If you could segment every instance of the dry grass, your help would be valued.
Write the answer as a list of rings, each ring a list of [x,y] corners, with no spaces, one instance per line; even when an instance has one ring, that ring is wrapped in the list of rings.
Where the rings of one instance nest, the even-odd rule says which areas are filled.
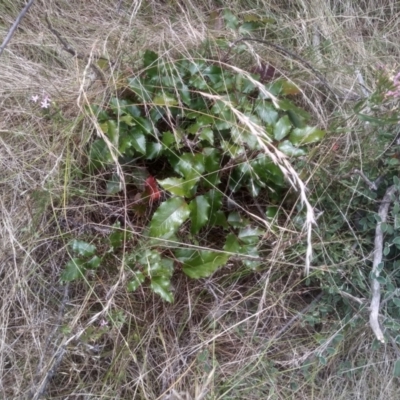
[[[361,325],[352,329],[335,315],[316,328],[291,319],[308,305],[319,290],[305,285],[302,275],[303,266],[295,248],[284,256],[285,243],[277,243],[274,263],[265,266],[262,273],[238,272],[233,264],[211,278],[194,282],[177,273],[173,282],[176,300],[173,305],[164,304],[145,288],[133,294],[126,292],[122,260],[115,260],[114,267],[83,283],[64,286],[59,283],[60,272],[69,256],[65,246],[71,234],[57,227],[57,216],[71,209],[81,187],[74,180],[81,163],[86,144],[95,133],[92,121],[84,116],[84,106],[93,101],[100,103],[117,85],[119,71],[135,69],[141,52],[148,48],[158,51],[184,54],[211,36],[236,37],[219,22],[210,23],[207,14],[217,7],[213,1],[164,2],[150,1],[50,1],[34,4],[1,58],[0,83],[0,300],[0,397],[6,399],[196,399],[396,399],[400,397],[397,380],[392,375],[393,362],[398,356],[388,349],[372,350],[369,330]],[[362,94],[355,71],[361,71],[368,88],[373,88],[374,70],[379,63],[395,66],[399,56],[398,16],[400,8],[396,1],[318,1],[274,2],[250,1],[225,2],[239,14],[264,13],[277,20],[274,30],[277,41],[300,54],[325,73],[331,85],[341,92]],[[246,43],[250,51],[259,61],[274,62],[281,72],[299,82],[304,90],[302,102],[309,108],[320,125],[327,126],[332,119],[333,111],[346,113],[348,102],[329,106],[321,100],[317,78],[302,65],[257,44]],[[43,19],[47,11],[53,26],[78,52],[93,57],[100,54],[114,61],[105,72],[107,88],[94,76],[86,60],[76,59],[64,50]],[[0,31],[3,38],[25,3],[6,0],[0,4]],[[340,156],[345,159],[353,154],[363,134],[346,133],[323,143],[329,149],[331,140],[340,143]],[[45,91],[62,112],[47,116],[29,98]],[[317,359],[326,346],[321,339],[333,339],[338,332],[345,336],[323,366]],[[309,167],[310,177],[319,166],[326,168],[338,161],[324,149]],[[90,181],[78,207],[97,208],[93,193],[94,183]],[[322,51],[316,50],[317,43],[323,43]]]

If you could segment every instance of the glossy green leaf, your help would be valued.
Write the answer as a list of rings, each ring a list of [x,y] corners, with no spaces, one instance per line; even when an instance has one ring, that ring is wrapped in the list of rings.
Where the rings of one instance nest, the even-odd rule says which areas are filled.
[[[219,210],[213,213],[210,212],[210,216],[208,224],[211,226],[219,226],[225,229],[229,228],[228,224],[226,220],[226,216],[224,212],[221,210]]]
[[[132,116],[130,115],[124,115],[120,117],[119,120],[121,124],[124,123],[129,126],[133,126],[134,124],[134,120]]]
[[[161,256],[160,252],[154,249],[145,249],[139,260],[140,264],[143,266],[144,270],[148,277],[152,279],[157,276],[164,276],[170,278],[173,273],[173,261]]]
[[[235,228],[238,228],[246,226],[248,224],[248,220],[247,219],[242,217],[239,212],[234,211],[229,214],[227,220],[228,224]]]
[[[197,255],[197,250],[195,250],[191,248],[175,248],[174,251],[174,255],[177,260],[183,263],[193,258]]]
[[[93,245],[84,241],[74,239],[70,242],[70,246],[73,252],[81,256],[91,256],[95,253],[96,249],[97,248]]]
[[[222,67],[215,65],[209,65],[200,72],[205,76],[214,84],[219,82],[220,81],[224,81],[224,71]]]
[[[115,194],[119,192],[122,188],[120,180],[118,175],[116,174],[112,174],[111,179],[107,181],[106,186],[106,193],[109,194]]]
[[[164,300],[170,303],[174,301],[173,295],[171,292],[171,287],[170,278],[163,276],[158,276],[151,279],[151,289],[157,294]]]
[[[223,15],[227,28],[229,28],[235,30],[238,28],[239,22],[237,16],[232,13],[229,9],[225,9]]]
[[[238,236],[239,239],[246,244],[251,244],[251,245],[259,243],[259,239],[264,233],[265,235],[265,231],[259,228],[255,227],[248,226],[240,230]]]
[[[129,78],[128,81],[128,85],[131,90],[135,93],[140,101],[146,103],[151,102],[153,88],[147,84],[143,82],[141,78],[139,77],[135,77],[133,78]]]
[[[259,102],[256,107],[255,111],[262,121],[269,125],[275,125],[278,119],[279,115],[275,108],[273,107],[271,103],[263,102]]]
[[[400,247],[400,237],[398,236],[394,238],[393,237],[392,243],[396,245],[399,245]],[[382,222],[381,227],[381,228],[384,233],[384,230],[382,228],[383,223]]]
[[[163,238],[168,238],[175,233],[176,233],[180,226],[189,218],[190,212],[188,205],[183,198],[177,197],[173,197],[162,203],[154,214],[150,223],[149,235],[152,237]]]
[[[220,190],[214,189],[213,189],[204,195],[208,198],[211,209],[210,208],[210,213],[211,215],[221,208],[222,204],[223,194]]]
[[[142,117],[137,117],[133,119],[136,126],[138,128],[144,133],[148,135],[153,135],[153,125],[149,119]]]
[[[107,145],[103,139],[96,139],[93,143],[90,149],[90,162],[91,168],[100,168],[108,165],[113,162],[111,154]]]
[[[199,90],[202,90],[207,91],[209,88],[207,81],[206,81],[204,76],[200,74],[199,74],[192,76],[189,80],[189,85]]]
[[[72,258],[66,265],[61,275],[61,281],[66,282],[70,282],[83,277],[83,274],[85,270],[84,265],[84,261],[78,258]]]
[[[398,378],[399,376],[400,378],[400,360],[396,360],[395,365],[394,363],[393,376]]]
[[[251,22],[246,22],[242,24],[239,28],[239,34],[241,35],[245,35],[261,29],[263,26],[264,25],[258,22],[253,21]]]
[[[131,132],[129,135],[130,142],[133,148],[138,152],[144,155],[146,155],[146,150],[147,152],[146,145],[147,145],[146,140],[146,136],[141,132]]]
[[[148,50],[146,50],[143,57],[143,64],[146,69],[146,72],[147,76],[152,77],[156,76],[159,74],[158,65],[158,56],[155,52]]]
[[[161,143],[157,142],[147,142],[146,145],[146,159],[148,160],[152,160],[156,158],[162,153],[163,147]]]
[[[223,248],[226,251],[232,253],[239,253],[240,249],[240,244],[237,238],[233,233],[229,233],[226,238],[225,244]]]
[[[189,153],[184,153],[179,156],[179,160],[174,167],[175,171],[180,174],[188,180],[195,178],[200,178],[205,170],[205,163],[203,154],[199,153],[195,154]]]
[[[258,249],[258,245],[248,245],[246,244],[241,246],[240,250],[240,254],[242,254],[248,256],[259,257]],[[247,267],[253,269],[255,269],[262,265],[262,261],[254,260],[246,258],[243,258],[242,263]]]
[[[117,229],[110,234],[109,239],[110,244],[113,251],[114,250],[120,248],[123,244],[126,239],[129,238],[129,234],[128,236],[124,231],[125,230]]]
[[[218,117],[215,121],[214,125],[216,129],[223,130],[228,129],[236,125],[236,118],[233,112],[228,105],[226,105],[222,100],[217,100],[211,110]]]
[[[287,110],[287,114],[292,124],[295,128],[304,128],[305,126],[305,119],[293,110]]]
[[[177,82],[176,87],[179,93],[181,99],[183,103],[189,106],[191,102],[191,94],[189,89],[187,85],[181,82]]]
[[[284,141],[278,145],[278,149],[288,156],[292,156],[296,157],[298,156],[302,156],[306,154],[306,151],[303,149],[295,146],[288,140]]]
[[[110,140],[110,141],[113,145],[117,147],[118,146],[119,132],[117,125],[115,120],[108,120],[108,121],[100,125],[100,126],[102,130]]]
[[[270,160],[267,156],[263,155],[259,155],[256,159],[250,162],[248,168],[253,170],[255,175],[260,182],[268,185],[273,184],[280,187],[285,187],[285,179],[283,174],[280,168]],[[242,169],[245,167],[243,165]]]
[[[399,122],[399,117],[389,118],[390,117],[385,118],[379,117],[375,117],[370,115],[359,113],[357,114],[359,119],[364,122],[368,122],[373,125],[377,126],[381,126],[383,124],[398,124]]]
[[[236,79],[235,84],[236,89],[242,93],[247,94],[252,93],[255,89],[256,88],[255,84],[246,77],[241,74],[237,74],[235,78]]]
[[[232,158],[235,158],[244,153],[245,149],[244,149],[243,145],[239,145],[223,140],[221,142],[221,149],[226,153]]]
[[[300,91],[297,85],[293,82],[289,81],[285,79],[281,79],[279,83],[281,84],[281,93],[283,93],[285,95],[295,95],[300,93]]]
[[[102,258],[101,258],[96,255],[94,255],[90,260],[85,263],[85,266],[90,269],[97,269],[100,265],[102,261]]]
[[[325,131],[319,129],[315,127],[308,126],[304,128],[295,128],[291,133],[289,137],[290,142],[294,145],[301,145],[320,141],[325,135]]]
[[[199,136],[200,140],[207,141],[210,145],[214,145],[214,134],[213,129],[207,127],[202,129],[201,128],[201,132]]]
[[[113,113],[117,115],[121,115],[123,112],[123,106],[126,105],[126,100],[121,100],[115,97],[114,97],[110,99],[109,106],[113,112]]]
[[[189,180],[185,180],[184,178],[166,178],[166,179],[158,181],[159,185],[164,189],[169,192],[178,196],[185,197],[190,197],[193,195],[192,190],[197,183],[200,178],[193,178]]]
[[[198,251],[196,256],[193,258],[184,262],[183,266],[183,270],[185,274],[194,279],[198,279],[210,276],[213,273],[220,267],[226,264],[227,260],[228,262],[229,255],[222,253],[210,251]]]
[[[162,143],[167,147],[171,147],[171,146],[176,144],[176,136],[172,133],[173,132],[167,131],[163,133],[162,138]]]
[[[178,104],[178,101],[172,96],[164,92],[163,93],[156,95],[153,99],[153,103],[158,106],[163,106],[170,107],[174,106]]]
[[[208,198],[206,196],[200,195],[193,199],[189,205],[190,210],[191,230],[191,234],[197,234],[203,226],[205,226],[208,221],[209,217],[210,206]]]
[[[205,171],[210,172],[214,172],[220,169],[220,164],[221,156],[219,151],[217,148],[207,147],[203,149]]]
[[[272,220],[276,217],[278,216],[279,211],[279,207],[275,206],[269,206],[266,211],[265,214],[265,215],[268,220]]]
[[[107,112],[100,108],[100,106],[96,105],[91,105],[90,108],[93,112],[94,115],[96,115],[98,122],[101,123],[106,121],[110,119],[110,117]]]
[[[237,144],[241,146],[245,145],[252,150],[258,150],[260,146],[256,135],[252,132],[248,126],[234,126],[231,130],[231,136],[233,141]],[[250,117],[249,116],[249,120],[256,124],[260,126],[261,124],[260,120],[254,115]]]
[[[125,111],[131,116],[136,117],[140,117],[141,113],[141,112],[138,106],[131,104],[132,105],[128,105],[125,107]]]
[[[274,137],[275,140],[280,141],[286,137],[289,133],[292,127],[291,121],[287,115],[284,116],[278,120],[273,129],[273,133]]]
[[[134,272],[134,277],[129,281],[127,285],[127,289],[129,292],[133,292],[134,291],[145,281],[145,277],[141,271],[138,271]]]
[[[203,183],[205,187],[210,188],[214,187],[220,183],[220,173],[219,175],[221,156],[219,150],[215,148],[204,148],[203,151],[204,157],[204,161],[205,171],[208,173],[203,174]]]

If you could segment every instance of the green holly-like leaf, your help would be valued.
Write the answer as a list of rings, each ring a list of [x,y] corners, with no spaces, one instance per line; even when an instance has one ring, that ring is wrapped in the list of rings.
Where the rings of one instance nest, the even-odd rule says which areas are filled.
[[[112,144],[117,147],[118,146],[119,136],[119,132],[117,124],[115,120],[108,120],[108,121],[101,124],[100,125],[101,130],[106,134]]]
[[[199,153],[195,154],[189,153],[183,153],[179,158],[179,160],[174,167],[175,171],[180,174],[188,180],[195,178],[200,178],[205,170],[205,163],[203,154]]]
[[[233,142],[241,147],[243,147],[246,143],[250,149],[254,150],[258,145],[257,137],[253,134],[251,132],[247,126],[234,126],[231,130],[231,137]]]
[[[275,125],[278,119],[279,115],[275,108],[269,103],[265,102],[259,102],[256,107],[255,111],[262,121],[266,123],[268,125]]]
[[[202,129],[200,134],[199,137],[201,140],[206,141],[211,145],[215,144],[214,143],[214,133],[212,129],[207,127]]]
[[[145,277],[141,271],[136,271],[135,270],[133,279],[130,280],[127,285],[127,290],[131,292],[136,290],[145,280]]]
[[[393,376],[398,378],[399,376],[400,378],[400,360],[396,360],[395,365],[394,363]]]
[[[152,160],[160,155],[163,149],[163,145],[161,143],[157,142],[147,142],[146,147],[146,159],[148,160]]]
[[[315,127],[308,126],[304,128],[295,128],[291,133],[289,137],[290,142],[294,145],[301,145],[320,141],[325,135],[325,131],[319,129]]]
[[[240,244],[235,234],[231,233],[229,233],[226,238],[226,241],[224,246],[223,249],[228,252],[233,253],[239,253],[240,249]]]
[[[112,163],[113,160],[109,149],[107,145],[103,139],[98,139],[93,142],[90,151],[90,156],[89,154],[91,164],[91,168],[100,168],[108,164]]]
[[[157,276],[162,276],[170,278],[173,273],[173,261],[162,256],[157,250],[153,249],[146,249],[143,253],[138,261],[139,261],[148,277],[152,279]]]
[[[156,95],[153,99],[153,103],[158,106],[163,106],[170,107],[174,106],[178,104],[178,102],[175,98],[168,94],[164,92],[163,93]]]
[[[107,194],[115,194],[119,192],[122,189],[119,177],[117,174],[113,174],[111,177],[111,179],[107,181],[106,186],[106,190]]]
[[[214,114],[218,116],[215,121],[214,127],[219,130],[223,130],[228,129],[236,125],[236,119],[235,115],[231,109],[226,103],[221,100],[217,100],[211,110]],[[226,100],[229,101],[229,99]]]
[[[178,196],[185,197],[190,197],[193,195],[192,190],[197,183],[200,178],[195,178],[188,180],[181,178],[166,178],[166,179],[158,181],[159,185],[164,189],[169,192]]]
[[[150,229],[149,233],[151,237],[164,238],[169,238],[176,232],[185,220],[189,219],[190,211],[188,206],[182,197],[174,197],[161,204],[154,214],[150,224]]]
[[[195,257],[184,262],[183,267],[183,272],[191,278],[196,279],[207,277],[213,273],[221,266],[225,265],[228,260],[229,255],[223,253],[201,250],[203,251],[197,251]]]
[[[85,270],[85,262],[82,260],[78,258],[72,258],[66,265],[64,270],[61,275],[61,280],[65,282],[69,282],[73,281],[82,277]]]
[[[146,69],[146,73],[149,77],[153,77],[158,75],[158,64],[157,59],[158,61],[158,56],[155,52],[148,50],[146,50],[143,57],[143,64]]]
[[[128,81],[129,88],[135,93],[140,101],[146,103],[151,102],[153,87],[144,82],[140,77],[135,77],[133,78],[129,78]]]
[[[231,158],[235,158],[244,153],[245,150],[243,145],[237,145],[227,141],[223,140],[221,140],[221,149],[228,154]]]
[[[253,245],[258,243],[259,241],[259,237],[265,233],[266,232],[259,228],[254,228],[250,226],[249,226],[240,230],[238,237],[243,243]]]
[[[164,300],[170,303],[172,303],[174,299],[173,296],[171,292],[171,285],[170,280],[168,277],[162,276],[158,276],[153,278],[152,277],[151,285],[151,289],[157,294]]]
[[[141,132],[135,131],[136,132],[131,132],[129,135],[130,143],[133,148],[140,153],[144,155],[146,155],[146,139],[145,135]]]
[[[227,220],[228,224],[235,228],[243,227],[247,225],[248,225],[249,221],[241,216],[238,212],[231,212],[228,217]]]
[[[224,11],[224,15],[223,15],[227,28],[229,28],[235,30],[238,28],[239,22],[237,16],[233,14],[230,10],[226,9]]]
[[[112,251],[119,248],[123,245],[125,239],[126,241],[130,236],[131,235],[123,230],[117,229],[113,231],[109,237],[110,247],[111,245],[111,251]],[[118,227],[118,226],[114,224],[113,227]]]
[[[85,267],[86,267],[90,269],[97,269],[100,265],[102,261],[102,258],[101,258],[96,255],[94,255],[90,260],[85,263]]]
[[[181,99],[183,103],[187,104],[185,105],[190,105],[191,101],[191,98],[190,91],[187,85],[179,81],[176,84],[176,88],[177,88]]]
[[[287,115],[286,115],[281,118],[278,121],[275,125],[273,130],[274,138],[275,140],[280,141],[286,137],[290,131],[292,127],[291,121]]]
[[[70,242],[70,246],[73,252],[81,256],[91,256],[95,253],[96,249],[97,248],[93,245],[83,241],[77,240],[73,240]]]
[[[225,251],[238,254],[242,254],[248,256],[259,257],[257,245],[251,244],[243,244],[243,240],[239,240],[234,234],[231,233],[227,236],[224,248]],[[244,257],[242,263],[249,268],[256,269],[262,263],[259,261],[248,259]]]
[[[306,151],[303,149],[295,146],[288,140],[284,141],[278,145],[278,149],[288,156],[292,156],[296,157],[298,156],[302,156],[306,154]]]
[[[213,187],[217,186],[220,182],[220,176],[219,172],[220,168],[221,156],[219,150],[215,148],[203,148],[204,160],[205,171],[208,173],[203,175],[203,180],[206,187]]]
[[[135,117],[137,118],[133,118],[133,120],[137,128],[147,135],[153,135],[153,126],[152,122],[148,119],[143,117]]]
[[[209,201],[206,196],[201,195],[196,197],[189,205],[190,210],[191,228],[191,234],[197,234],[200,230],[207,222],[209,218],[209,214],[210,206]]]

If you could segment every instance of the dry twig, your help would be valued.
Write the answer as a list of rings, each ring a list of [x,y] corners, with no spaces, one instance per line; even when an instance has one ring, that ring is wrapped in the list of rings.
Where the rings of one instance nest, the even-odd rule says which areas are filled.
[[[374,254],[372,272],[373,279],[372,280],[372,296],[370,308],[370,325],[376,337],[379,341],[384,342],[384,336],[378,321],[379,314],[381,293],[380,292],[380,284],[378,280],[380,272],[380,265],[382,261],[383,247],[383,232],[381,227],[386,221],[390,205],[392,201],[392,196],[396,193],[397,189],[393,184],[387,190],[379,208],[378,214],[380,218],[380,222],[377,223],[375,235]]]
[[[34,2],[34,0],[30,0],[26,5],[24,8],[20,13],[12,26],[9,31],[1,46],[0,47],[0,57],[7,45],[10,41],[16,30],[22,19]]]

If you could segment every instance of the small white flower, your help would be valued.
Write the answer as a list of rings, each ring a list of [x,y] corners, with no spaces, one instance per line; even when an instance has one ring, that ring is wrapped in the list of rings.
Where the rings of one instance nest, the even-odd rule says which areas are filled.
[[[99,327],[107,326],[108,324],[108,322],[104,319],[101,320],[99,325],[101,326]]]
[[[45,108],[46,109],[50,107],[50,101],[51,101],[49,97],[46,95],[41,102],[41,108]]]
[[[30,100],[35,103],[37,103],[37,102],[39,98],[39,96],[37,95],[33,95]]]

